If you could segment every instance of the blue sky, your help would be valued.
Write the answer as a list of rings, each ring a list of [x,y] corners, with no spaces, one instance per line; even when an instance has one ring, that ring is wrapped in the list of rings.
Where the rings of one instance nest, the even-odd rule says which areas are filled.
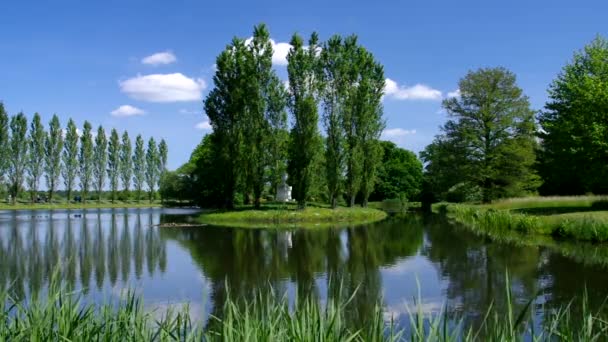
[[[212,85],[213,65],[216,56],[234,36],[249,38],[255,23],[267,23],[279,50],[295,31],[307,36],[314,30],[324,39],[334,34],[357,34],[361,43],[371,50],[385,67],[386,77],[392,80],[384,105],[388,132],[384,135],[404,147],[418,152],[433,139],[446,116],[441,111],[441,99],[456,90],[458,80],[469,70],[481,67],[503,66],[513,71],[535,109],[541,109],[546,99],[547,86],[576,51],[589,42],[598,34],[608,36],[607,1],[362,1],[226,1],[216,2],[194,1],[6,1],[0,3],[0,98],[11,115],[23,110],[29,116],[38,111],[47,123],[54,112],[59,115],[64,125],[70,116],[81,126],[85,119],[96,125],[166,139],[170,149],[169,168],[175,168],[186,161],[191,151],[207,131],[201,102]],[[279,53],[276,57],[278,74],[286,77]]]

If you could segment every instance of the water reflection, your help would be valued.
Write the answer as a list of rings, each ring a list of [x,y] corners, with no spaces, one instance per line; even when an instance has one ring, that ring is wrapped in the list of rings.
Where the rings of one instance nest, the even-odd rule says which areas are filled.
[[[67,212],[40,217],[23,215],[14,213],[11,220],[0,226],[0,288],[10,287],[12,294],[18,298],[37,293],[45,287],[55,272],[69,289],[82,288],[85,293],[93,286],[100,290],[107,281],[112,287],[118,283],[120,274],[122,282],[126,283],[132,279],[140,279],[145,266],[150,277],[165,271],[167,263],[165,243],[161,238],[158,228],[153,227],[159,220],[159,214],[153,211],[143,212],[104,212],[100,211],[75,215]],[[132,264],[135,272],[131,272]]]
[[[532,313],[539,319],[546,312],[569,304],[573,297],[580,297],[586,287],[592,309],[599,308],[608,294],[605,286],[608,282],[608,247],[604,245],[580,244],[544,241],[541,248],[532,237],[513,237],[501,240],[491,239],[450,223],[440,216],[424,217],[420,216],[392,217],[382,222],[366,226],[312,230],[233,229],[212,227],[180,228],[157,228],[158,223],[185,221],[193,218],[192,212],[164,210],[96,210],[81,212],[60,211],[50,212],[0,212],[0,287],[7,288],[17,297],[27,297],[44,289],[53,273],[57,272],[68,288],[82,289],[86,300],[101,301],[118,294],[126,288],[136,286],[149,307],[168,307],[175,303],[189,302],[207,313],[221,317],[224,303],[228,296],[249,300],[255,296],[281,296],[287,292],[291,301],[295,298],[311,298],[320,303],[356,293],[346,311],[348,323],[358,327],[364,326],[378,302],[399,320],[408,322],[404,301],[411,303],[420,289],[424,300],[423,309],[437,312],[445,304],[448,316],[463,319],[467,325],[480,326],[488,307],[493,306],[500,312],[506,311],[507,270],[514,301],[514,312],[519,313],[530,299],[535,299]],[[574,310],[580,309],[580,300],[572,303]]]

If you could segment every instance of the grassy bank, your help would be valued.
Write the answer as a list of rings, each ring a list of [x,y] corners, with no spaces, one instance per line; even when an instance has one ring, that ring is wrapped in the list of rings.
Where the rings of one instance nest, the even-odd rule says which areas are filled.
[[[63,209],[87,209],[110,208],[137,208],[160,207],[161,205],[160,201],[154,201],[151,203],[145,199],[140,202],[134,201],[116,201],[113,203],[110,201],[103,201],[99,202],[95,201],[90,201],[86,203],[72,203],[64,202],[42,203],[25,203],[9,204],[4,202],[0,203],[0,210],[40,210]]]
[[[188,307],[165,311],[146,311],[139,297],[130,292],[116,305],[106,304],[101,305],[81,304],[78,295],[53,286],[45,299],[34,299],[28,302],[14,301],[4,292],[0,293],[0,341],[253,341],[464,341],[577,340],[592,341],[600,339],[608,333],[608,323],[601,312],[590,312],[584,304],[581,312],[567,307],[547,312],[544,321],[538,326],[530,317],[531,301],[519,312],[515,311],[507,281],[507,304],[505,312],[498,312],[492,305],[485,314],[480,325],[475,328],[464,326],[462,320],[443,311],[435,314],[425,314],[419,297],[412,306],[404,305],[409,318],[400,325],[393,324],[393,318],[380,305],[370,308],[370,312],[354,320],[348,315],[354,304],[351,297],[340,296],[336,299],[330,299],[323,305],[309,297],[303,300],[296,299],[292,306],[285,296],[257,294],[247,301],[228,297],[224,303],[220,316],[211,316],[207,322],[199,321],[190,316]]]
[[[491,230],[493,234],[509,231],[547,235],[564,238],[596,242],[603,242],[608,241],[608,201],[606,197],[594,196],[582,196],[580,197],[571,197],[527,198],[506,200],[487,205],[443,204],[436,205],[436,210],[444,210],[448,216],[460,222],[479,230]]]
[[[291,206],[282,207],[272,206],[260,210],[244,209],[233,211],[208,213],[201,215],[199,219],[201,223],[222,226],[240,227],[244,228],[265,227],[290,228],[291,227],[322,227],[331,226],[337,224],[363,224],[378,221],[383,219],[387,216],[386,212],[377,209],[369,208],[347,208],[341,207],[334,209],[322,207],[309,207],[303,210],[298,210]]]

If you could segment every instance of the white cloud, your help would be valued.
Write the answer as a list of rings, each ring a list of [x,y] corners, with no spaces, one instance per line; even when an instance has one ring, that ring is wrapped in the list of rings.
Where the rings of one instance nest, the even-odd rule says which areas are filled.
[[[199,130],[211,130],[212,128],[209,121],[202,121],[195,125],[195,128]]]
[[[448,91],[447,96],[448,98],[459,97],[461,96],[461,92],[460,89],[456,89],[455,91],[449,92]]]
[[[441,91],[434,89],[422,84],[417,84],[411,87],[406,87],[398,85],[394,80],[387,78],[385,81],[385,96],[393,98],[399,100],[439,100],[443,97]]]
[[[122,117],[137,116],[145,114],[145,113],[146,112],[141,109],[128,105],[122,105],[116,109],[111,112],[111,115],[117,117]]]
[[[169,51],[164,51],[166,52],[161,52],[153,54],[142,59],[141,62],[144,64],[155,66],[162,65],[170,64],[176,62],[177,58],[176,57],[173,53]]]
[[[195,114],[200,114],[200,111],[187,109],[183,108],[179,110],[180,115],[181,114],[186,114],[190,115]]]
[[[274,40],[270,39],[271,44],[273,49],[272,63],[275,65],[285,66],[288,64],[287,60],[287,56],[292,46],[288,43],[284,42],[275,42]],[[254,37],[250,37],[245,40],[245,45],[250,45]]]
[[[386,129],[382,132],[381,137],[381,139],[391,141],[398,145],[400,145],[404,143],[406,136],[417,134],[415,129],[409,130],[404,129],[400,128],[392,128],[390,129]]]
[[[170,102],[193,101],[198,101],[202,99],[202,91],[207,87],[203,79],[194,79],[187,77],[180,73],[174,73],[172,74],[153,74],[135,77],[119,82],[121,91],[133,98],[139,100],[153,102]]]

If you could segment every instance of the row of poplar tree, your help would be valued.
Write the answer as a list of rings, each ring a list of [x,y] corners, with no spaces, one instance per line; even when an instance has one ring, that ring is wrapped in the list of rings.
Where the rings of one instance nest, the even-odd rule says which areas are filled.
[[[134,152],[129,136],[126,130],[120,138],[116,129],[112,129],[109,138],[101,125],[95,134],[89,121],[84,121],[83,132],[79,131],[74,121],[70,119],[64,131],[56,114],[53,116],[46,132],[39,113],[34,114],[28,131],[27,117],[22,113],[9,117],[0,101],[0,180],[7,179],[8,191],[13,205],[23,190],[29,191],[31,201],[36,202],[40,187],[40,180],[45,177],[48,194],[48,201],[52,202],[62,178],[69,201],[78,186],[84,202],[88,198],[92,189],[96,191],[99,202],[108,180],[112,201],[115,200],[121,182],[123,190],[128,193],[132,182],[137,193],[137,200],[141,199],[142,190],[147,186],[151,200],[166,168],[168,148],[164,139],[157,145],[154,138],[149,138],[146,149],[144,140],[140,134],[136,138]]]
[[[288,85],[281,82],[272,66],[273,46],[267,27],[263,24],[255,27],[252,38],[246,40],[235,38],[217,58],[214,86],[203,103],[213,129],[212,139],[214,166],[223,171],[219,186],[221,206],[233,207],[236,193],[252,194],[255,206],[260,207],[260,198],[267,183],[274,190],[286,172],[292,189],[292,195],[302,209],[309,198],[314,177],[324,174],[328,198],[333,208],[344,195],[351,207],[359,197],[364,207],[375,185],[377,168],[381,160],[382,149],[378,141],[384,126],[382,100],[385,81],[383,66],[376,61],[373,55],[358,43],[356,36],[334,36],[325,42],[320,42],[316,32],[311,35],[307,46],[299,35],[294,34],[290,42],[291,48],[287,57]],[[318,128],[320,119],[325,130],[323,139]]]

